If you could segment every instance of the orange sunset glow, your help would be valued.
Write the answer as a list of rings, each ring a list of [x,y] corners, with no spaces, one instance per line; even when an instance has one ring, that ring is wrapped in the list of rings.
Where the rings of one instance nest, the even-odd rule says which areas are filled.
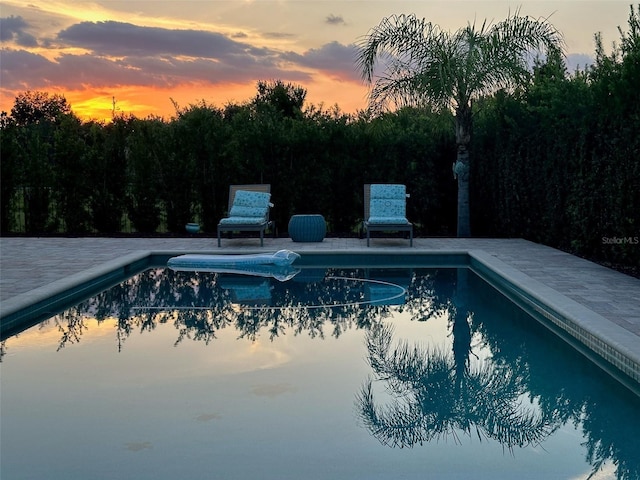
[[[318,0],[186,1],[77,2],[68,0],[40,1],[4,0],[1,12],[1,61],[0,110],[9,112],[18,94],[29,89],[64,95],[74,111],[83,120],[109,121],[114,113],[170,118],[176,114],[174,102],[181,108],[203,101],[218,107],[231,103],[244,103],[255,96],[257,81],[277,79],[303,86],[307,91],[306,104],[330,108],[337,104],[343,112],[352,113],[367,107],[367,88],[360,78],[355,61],[358,41],[386,16],[402,13],[415,13],[452,31],[478,19],[500,20],[519,8],[521,14],[536,17],[548,17],[565,36],[569,71],[592,63],[594,54],[593,34],[601,31],[606,47],[618,38],[617,27],[625,24],[629,9],[627,1],[616,0],[585,2],[568,0],[559,2],[494,0],[440,1],[322,1]]]

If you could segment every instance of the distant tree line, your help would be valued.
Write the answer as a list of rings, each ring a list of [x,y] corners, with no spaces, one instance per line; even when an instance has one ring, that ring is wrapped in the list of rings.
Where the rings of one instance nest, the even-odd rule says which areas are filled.
[[[299,213],[323,213],[331,234],[356,235],[363,215],[363,183],[405,183],[409,192],[408,215],[421,236],[450,236],[456,234],[456,184],[451,171],[457,152],[452,113],[446,110],[406,108],[393,112],[346,114],[336,107],[305,106],[305,88],[279,81],[258,81],[256,97],[244,103],[217,107],[202,101],[177,110],[171,119],[117,115],[110,122],[80,121],[62,96],[28,91],[16,96],[14,107],[0,118],[1,164],[0,233],[56,234],[184,233],[184,224],[197,220],[205,233],[212,234],[227,209],[229,184],[271,183],[274,219],[283,235],[290,216]],[[610,54],[606,54],[596,35],[596,62],[586,70],[568,73],[560,55],[552,55],[535,65],[532,77],[523,89],[500,91],[473,104],[474,128],[470,178],[471,225],[474,236],[521,237],[599,260],[640,266],[640,69],[640,13],[630,9],[629,28]]]

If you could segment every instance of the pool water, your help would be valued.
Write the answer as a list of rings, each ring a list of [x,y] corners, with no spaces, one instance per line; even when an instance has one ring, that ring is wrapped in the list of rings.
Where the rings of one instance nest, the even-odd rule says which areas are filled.
[[[414,479],[537,479],[640,479],[640,399],[467,269],[445,268],[325,268],[304,269],[289,280],[228,274],[179,272],[159,268],[148,270],[2,342],[0,478],[5,479]]]

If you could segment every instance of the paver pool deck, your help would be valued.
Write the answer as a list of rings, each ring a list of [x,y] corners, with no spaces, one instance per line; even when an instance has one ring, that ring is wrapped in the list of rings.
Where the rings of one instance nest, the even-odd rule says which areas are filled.
[[[505,276],[564,305],[596,332],[598,337],[617,347],[633,360],[636,369],[640,362],[640,280],[555,249],[521,239],[497,239],[415,238],[413,247],[409,247],[408,241],[400,238],[377,238],[371,240],[371,247],[367,248],[365,239],[353,238],[328,238],[316,243],[295,243],[289,238],[265,238],[264,247],[260,247],[258,238],[245,238],[223,239],[222,249],[217,247],[215,238],[196,236],[177,238],[114,238],[0,237],[0,313],[7,305],[28,301],[31,295],[46,289],[66,278],[135,252],[234,253],[258,253],[289,249],[300,253],[309,252],[421,253],[472,252]]]

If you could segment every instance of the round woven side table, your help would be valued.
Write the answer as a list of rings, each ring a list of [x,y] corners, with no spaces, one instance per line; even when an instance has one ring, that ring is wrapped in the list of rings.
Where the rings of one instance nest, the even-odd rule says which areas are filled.
[[[288,226],[288,231],[289,235],[294,242],[322,242],[326,234],[326,223],[324,217],[318,214],[307,214],[303,215],[293,215],[290,219]]]

